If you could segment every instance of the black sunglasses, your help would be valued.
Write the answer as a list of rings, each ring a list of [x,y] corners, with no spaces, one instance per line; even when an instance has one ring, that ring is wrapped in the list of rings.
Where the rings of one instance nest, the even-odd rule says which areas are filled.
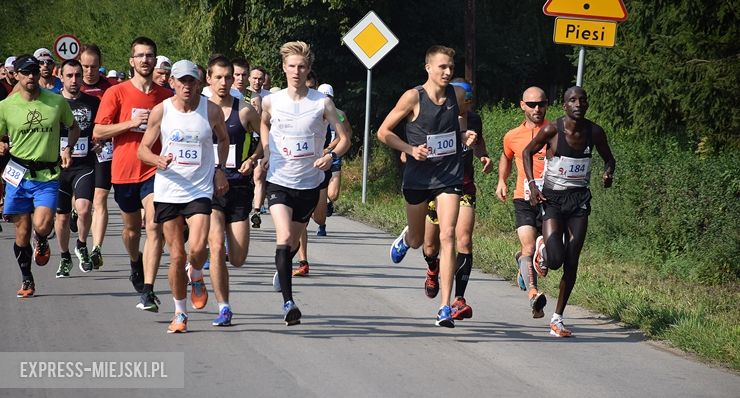
[[[40,63],[38,64],[43,65],[50,65],[55,64],[54,61],[50,60],[42,60],[38,62]]]
[[[20,70],[16,72],[18,73],[25,76],[32,75],[37,75],[41,72],[40,71],[39,69],[34,69],[30,70]]]
[[[541,108],[545,107],[548,105],[548,101],[546,100],[542,101],[525,101],[525,103],[528,107],[533,109],[537,106],[539,106]]]

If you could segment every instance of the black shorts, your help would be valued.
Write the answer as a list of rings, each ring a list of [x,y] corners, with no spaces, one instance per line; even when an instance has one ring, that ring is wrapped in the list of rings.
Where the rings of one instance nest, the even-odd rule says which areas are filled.
[[[451,186],[433,189],[424,190],[410,189],[403,189],[404,198],[408,204],[415,205],[433,200],[439,195],[445,193],[458,195],[462,196],[463,192],[462,185],[454,185],[456,186]]]
[[[562,220],[566,220],[571,218],[588,217],[591,211],[590,201],[591,195],[589,188],[578,188],[560,191],[548,190],[543,190],[543,194],[547,200],[543,204],[544,211],[543,220],[555,218]]]
[[[112,186],[111,179],[111,161],[110,161],[100,163],[98,162],[95,163],[95,188],[99,188],[107,190],[110,190]]]
[[[535,228],[539,231],[541,231],[542,225],[542,214],[540,206],[532,207],[529,201],[522,199],[513,199],[515,214],[515,226],[517,229],[522,226],[531,226]]]
[[[427,214],[426,219],[429,222],[438,226],[439,222],[438,217],[436,209],[436,201],[433,200],[428,202]],[[475,211],[477,198],[475,194],[471,194],[465,193],[460,198],[460,207],[467,207],[471,208]]]
[[[288,188],[275,184],[267,182],[266,194],[269,207],[280,203],[289,207],[293,210],[292,222],[306,223],[308,222],[318,202],[320,191],[318,187],[313,189],[303,190]]]
[[[212,198],[212,209],[220,211],[224,213],[226,223],[233,223],[247,220],[252,207],[252,203],[254,196],[254,185],[246,181],[230,182],[229,190],[224,196]]]
[[[324,172],[324,175],[325,173],[324,179],[318,187],[319,191],[320,190],[328,188],[328,186],[332,176],[332,172],[331,169]]]
[[[211,208],[211,198],[199,198],[190,202],[177,204],[158,202],[154,202],[155,211],[154,222],[161,224],[165,222],[181,216],[185,217],[186,219],[195,214],[203,214],[210,215],[212,211]]]
[[[94,194],[94,168],[91,166],[79,166],[73,168],[61,171],[59,179],[59,188],[56,211],[60,214],[67,214],[71,212],[73,206],[72,201],[73,196],[77,199],[86,199],[92,201]]]
[[[148,179],[140,183],[118,184],[114,184],[114,198],[120,209],[125,213],[130,213],[138,211],[143,208],[142,202],[145,197],[153,193],[154,181],[155,176],[153,176]]]

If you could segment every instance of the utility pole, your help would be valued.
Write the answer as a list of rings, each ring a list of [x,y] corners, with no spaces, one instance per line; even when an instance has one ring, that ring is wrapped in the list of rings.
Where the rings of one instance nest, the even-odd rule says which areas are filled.
[[[466,0],[465,4],[464,21],[465,60],[465,79],[470,82],[473,87],[474,94],[477,98],[475,67],[475,47],[475,0]]]

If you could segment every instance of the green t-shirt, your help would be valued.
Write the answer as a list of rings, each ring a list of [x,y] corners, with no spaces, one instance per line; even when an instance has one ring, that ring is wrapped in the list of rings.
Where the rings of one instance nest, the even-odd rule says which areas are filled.
[[[11,144],[10,155],[23,160],[45,162],[58,162],[60,152],[60,122],[69,127],[73,126],[74,118],[70,106],[63,96],[42,89],[39,97],[32,101],[27,101],[21,97],[20,93],[16,93],[0,102],[0,132],[8,132]],[[35,178],[31,178],[30,173],[26,173],[25,178],[43,182],[58,178],[60,167],[56,167],[55,172],[45,169],[37,171]]]

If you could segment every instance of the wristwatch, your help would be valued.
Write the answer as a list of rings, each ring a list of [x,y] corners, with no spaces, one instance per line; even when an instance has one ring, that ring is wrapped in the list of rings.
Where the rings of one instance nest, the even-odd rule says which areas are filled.
[[[330,151],[329,154],[331,155],[332,161],[336,161],[338,159],[338,155],[333,151]]]
[[[221,164],[217,164],[216,167],[216,169],[220,169],[220,170],[225,172],[226,170],[226,169],[225,165]]]

